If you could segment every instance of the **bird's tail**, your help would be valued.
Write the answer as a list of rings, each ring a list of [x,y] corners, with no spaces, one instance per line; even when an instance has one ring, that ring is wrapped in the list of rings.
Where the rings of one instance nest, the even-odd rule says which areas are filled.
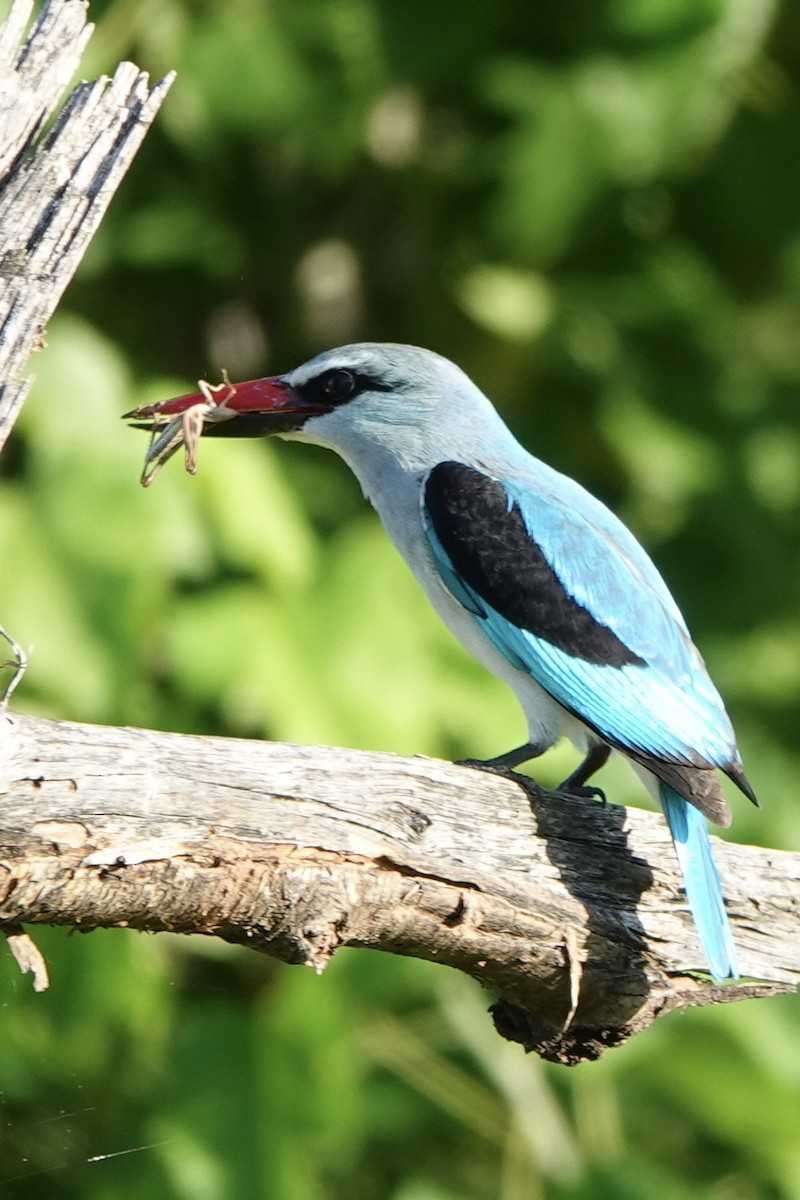
[[[659,782],[659,797],[672,837],[683,876],[687,898],[701,941],[711,975],[719,982],[730,977],[739,978],[735,945],[725,909],[720,880],[712,855],[705,817],[667,784]]]

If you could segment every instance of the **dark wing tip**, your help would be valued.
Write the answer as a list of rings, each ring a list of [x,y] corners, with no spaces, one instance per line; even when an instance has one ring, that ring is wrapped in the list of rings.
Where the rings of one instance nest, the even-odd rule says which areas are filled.
[[[686,789],[680,793],[711,821],[722,828],[729,828],[733,820],[733,813],[720,785],[719,778],[714,770],[701,770],[689,768],[682,771],[682,781]]]
[[[725,769],[727,775],[753,804],[756,808],[760,809],[761,807],[753,789],[740,766],[734,765]]]
[[[622,752],[653,772],[656,776],[704,814],[709,820],[723,828],[731,827],[733,818],[732,811],[725,797],[713,764],[705,763],[695,765],[671,762],[652,756],[622,748]]]

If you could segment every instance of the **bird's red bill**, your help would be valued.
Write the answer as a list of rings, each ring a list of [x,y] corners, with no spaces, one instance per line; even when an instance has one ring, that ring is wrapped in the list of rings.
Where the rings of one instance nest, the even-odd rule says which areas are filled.
[[[185,468],[193,475],[197,470],[197,447],[200,437],[215,427],[241,416],[263,414],[267,419],[272,414],[293,413],[310,409],[280,377],[268,377],[235,384],[228,379],[227,373],[223,372],[223,381],[214,386],[203,380],[199,381],[199,391],[152,404],[143,405],[125,414],[125,418],[134,421],[137,427],[151,431],[151,439],[146,456],[141,481],[144,486],[149,486],[162,466],[182,445],[185,449]]]

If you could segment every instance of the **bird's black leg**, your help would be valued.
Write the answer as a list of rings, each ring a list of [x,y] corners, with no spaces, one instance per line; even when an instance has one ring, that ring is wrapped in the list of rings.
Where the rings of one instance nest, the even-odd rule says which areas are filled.
[[[555,790],[568,796],[576,796],[588,798],[599,798],[604,804],[606,799],[604,792],[600,788],[592,786],[586,786],[586,781],[607,762],[610,752],[610,747],[603,742],[593,742],[583,760],[578,766]]]
[[[596,798],[605,803],[606,799],[604,792],[598,787],[586,786],[586,781],[605,764],[610,754],[610,747],[603,742],[594,742],[577,768],[555,789],[543,788],[527,776],[520,776],[514,769],[522,764],[542,755],[548,746],[529,742],[488,760],[474,759],[459,760],[459,764],[503,776],[512,776],[538,794],[570,798]]]
[[[514,773],[516,767],[544,753],[546,746],[540,746],[535,743],[528,742],[500,755],[486,760],[468,758],[470,759],[459,760],[459,764],[501,775],[506,775]]]

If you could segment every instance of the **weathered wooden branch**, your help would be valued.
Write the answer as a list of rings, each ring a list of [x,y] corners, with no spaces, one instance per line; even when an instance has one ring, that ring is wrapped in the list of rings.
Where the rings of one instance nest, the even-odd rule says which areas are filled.
[[[8,714],[0,718],[0,922],[5,926],[60,924],[83,930],[113,926],[210,934],[321,970],[340,946],[363,946],[437,961],[470,974],[499,997],[493,1012],[500,1032],[551,1059],[574,1063],[622,1041],[671,1009],[785,991],[800,982],[800,856],[719,842],[715,846],[744,972],[764,982],[717,986],[691,974],[704,966],[665,826],[659,815],[588,801],[531,796],[522,784],[438,760],[74,724]]]
[[[5,443],[31,382],[21,375],[31,352],[43,343],[46,326],[166,94],[173,77],[169,76],[150,89],[147,75],[130,63],[121,63],[112,77],[77,84],[47,134],[37,141],[74,72],[93,27],[86,23],[86,0],[51,0],[45,5],[26,40],[22,41],[32,9],[32,0],[16,0],[0,31],[0,449]]]

